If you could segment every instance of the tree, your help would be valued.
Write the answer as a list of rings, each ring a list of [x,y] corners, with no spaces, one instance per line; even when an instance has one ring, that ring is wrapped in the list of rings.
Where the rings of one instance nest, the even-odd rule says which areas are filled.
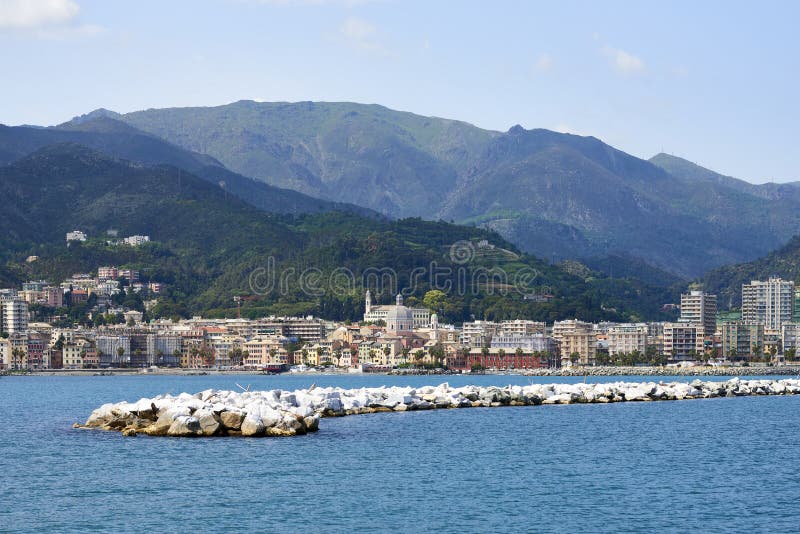
[[[199,350],[199,355],[204,366],[207,367],[212,367],[215,363],[215,351],[211,347],[204,343]]]
[[[12,351],[12,362],[11,367],[18,370],[24,367],[23,363],[25,359],[26,353],[25,351],[19,348],[13,348]]]
[[[572,365],[576,365],[579,362],[580,358],[580,354],[577,352],[573,352],[569,355],[569,359]]]
[[[116,354],[118,358],[119,365],[125,367],[127,363],[126,361],[123,361],[123,356],[124,356],[126,351],[125,351],[124,347],[121,346],[116,349]]]
[[[240,346],[236,345],[228,353],[229,362],[231,366],[238,367],[242,365],[244,358],[244,354]]]
[[[444,311],[448,303],[447,295],[443,292],[439,290],[431,290],[426,292],[422,300],[424,306],[429,309],[435,312],[439,310]]]
[[[795,360],[796,356],[796,349],[794,348],[784,349],[784,357],[786,362],[793,361]]]
[[[173,354],[174,360],[176,364],[180,365],[181,362],[181,358],[182,354],[180,349],[176,348],[173,352]]]

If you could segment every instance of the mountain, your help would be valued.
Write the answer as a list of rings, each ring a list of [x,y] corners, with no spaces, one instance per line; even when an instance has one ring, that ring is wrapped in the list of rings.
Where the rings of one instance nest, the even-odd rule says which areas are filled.
[[[577,273],[524,254],[492,231],[418,219],[390,220],[363,217],[355,213],[331,212],[296,215],[266,214],[207,181],[171,166],[149,166],[112,158],[84,146],[68,143],[47,146],[0,169],[0,194],[4,200],[4,210],[0,211],[0,275],[19,281],[42,278],[59,281],[75,272],[89,272],[106,263],[139,269],[144,279],[164,282],[168,285],[152,315],[162,316],[202,314],[218,316],[235,314],[233,295],[249,295],[242,312],[253,317],[272,313],[317,314],[336,319],[359,319],[364,289],[371,279],[378,300],[388,301],[398,289],[407,289],[409,302],[419,302],[429,289],[451,286],[440,310],[443,320],[462,321],[474,316],[500,319],[524,316],[549,320],[566,317],[613,320],[658,318],[660,305],[675,298],[669,291],[634,280],[607,277],[586,268]],[[120,235],[147,234],[153,241],[138,247],[110,244],[109,229]],[[261,272],[274,275],[271,289],[257,292],[251,275]],[[64,233],[78,228],[89,235],[87,242],[65,245]],[[389,276],[396,283],[377,288],[370,273]],[[29,254],[40,258],[31,264],[24,261]],[[525,296],[547,294],[546,298],[530,299]],[[460,279],[470,284],[458,286]]]
[[[626,256],[682,278],[691,278],[720,265],[752,260],[778,247],[800,231],[800,215],[793,186],[753,186],[734,179],[712,178],[671,163],[662,154],[650,162],[631,156],[594,138],[514,127],[506,132],[487,131],[463,122],[394,111],[381,106],[346,103],[266,103],[243,101],[218,107],[153,109],[113,116],[119,120],[196,153],[209,155],[235,172],[332,201],[354,203],[393,217],[416,216],[431,220],[442,219],[494,229],[526,251],[547,258],[583,260],[611,255]]]
[[[213,155],[232,170],[277,186],[290,188],[310,195],[366,206],[394,217],[421,216],[432,218],[438,212],[441,200],[458,182],[459,172],[468,169],[474,156],[495,134],[462,122],[421,116],[394,111],[381,106],[344,103],[261,103],[241,101],[230,105],[208,108],[179,108],[141,111],[120,116],[121,120],[196,152]]]
[[[705,290],[717,294],[721,307],[737,307],[741,305],[741,290],[742,284],[755,280],[765,280],[772,276],[777,276],[787,280],[791,280],[800,285],[800,236],[796,236],[784,246],[755,261],[722,267],[708,272],[698,280]]]
[[[170,165],[187,171],[223,188],[230,193],[263,210],[281,213],[302,213],[334,210],[355,211],[365,215],[372,214],[371,210],[349,204],[333,202],[307,196],[295,191],[275,187],[230,171],[212,157],[187,150],[136,128],[114,118],[113,112],[99,110],[58,127],[44,128],[0,126],[0,165],[12,162],[48,145],[70,142],[83,145],[114,157],[151,165]]]
[[[770,200],[794,202],[800,200],[800,182],[794,182],[778,184],[774,183],[769,183],[757,185],[740,179],[720,174],[682,158],[662,153],[650,158],[650,162],[666,171],[674,176],[681,178],[691,183],[710,183],[733,189],[751,195]]]

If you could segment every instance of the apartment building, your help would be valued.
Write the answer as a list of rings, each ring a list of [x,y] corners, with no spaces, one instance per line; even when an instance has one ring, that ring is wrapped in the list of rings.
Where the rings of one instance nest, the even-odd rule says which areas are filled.
[[[782,324],[792,321],[795,309],[795,282],[784,280],[780,278],[771,278],[766,281],[759,281],[755,280],[742,286],[742,320],[745,323],[753,324],[762,323],[767,331],[780,332]]]
[[[717,296],[699,291],[690,291],[689,293],[681,295],[681,309],[679,322],[686,323],[703,325],[706,335],[714,335],[716,328]]]

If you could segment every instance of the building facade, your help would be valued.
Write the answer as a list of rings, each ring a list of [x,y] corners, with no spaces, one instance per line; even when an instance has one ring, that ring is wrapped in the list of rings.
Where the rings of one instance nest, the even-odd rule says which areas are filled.
[[[755,280],[742,286],[742,322],[751,324],[762,323],[767,331],[780,332],[783,323],[791,322],[794,314],[795,298],[795,283],[777,278],[771,278],[766,281],[759,281]]]
[[[681,310],[679,322],[703,325],[706,335],[713,335],[716,329],[717,296],[699,291],[691,291],[687,294],[681,294]]]

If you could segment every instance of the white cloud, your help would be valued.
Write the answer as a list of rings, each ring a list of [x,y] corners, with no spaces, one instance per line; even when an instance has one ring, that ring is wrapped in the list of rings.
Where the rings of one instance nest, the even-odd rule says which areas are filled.
[[[347,40],[357,42],[362,42],[370,39],[376,32],[375,26],[363,19],[355,17],[348,17],[340,27],[340,32]]]
[[[550,55],[546,53],[541,53],[537,59],[535,65],[535,69],[540,72],[546,72],[552,69],[553,63],[552,59]]]
[[[614,48],[610,46],[605,46],[600,50],[608,59],[614,69],[623,74],[632,74],[642,72],[645,68],[645,64],[642,59],[630,53],[623,50]]]
[[[375,39],[378,33],[378,28],[368,21],[358,17],[351,16],[346,18],[339,29],[340,36],[344,39],[347,44],[358,49],[371,52],[386,53],[382,45]]]
[[[80,9],[78,5],[72,0],[0,0],[0,28],[33,29],[49,26],[54,26],[68,24],[76,17]]]

